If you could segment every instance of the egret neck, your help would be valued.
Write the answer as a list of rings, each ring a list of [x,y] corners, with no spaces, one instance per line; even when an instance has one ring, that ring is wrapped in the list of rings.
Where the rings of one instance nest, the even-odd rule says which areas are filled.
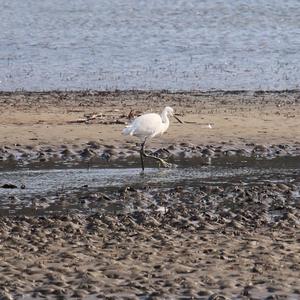
[[[162,129],[162,133],[163,133],[168,129],[170,121],[169,123],[168,112],[166,109],[164,109],[161,115],[162,123],[163,127]]]

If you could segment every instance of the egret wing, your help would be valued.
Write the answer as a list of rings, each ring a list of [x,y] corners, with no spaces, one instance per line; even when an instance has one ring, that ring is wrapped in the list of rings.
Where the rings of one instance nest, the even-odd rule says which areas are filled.
[[[154,113],[150,113],[141,116],[135,119],[131,125],[129,125],[131,129],[131,134],[136,136],[143,137],[151,137],[159,133],[159,131],[161,127],[162,121],[160,115]]]

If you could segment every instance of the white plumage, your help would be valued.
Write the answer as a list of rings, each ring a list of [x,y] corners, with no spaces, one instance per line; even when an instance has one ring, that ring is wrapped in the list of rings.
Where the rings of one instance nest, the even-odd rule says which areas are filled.
[[[139,138],[143,141],[148,138],[152,138],[158,135],[162,135],[169,127],[169,120],[168,116],[171,116],[175,113],[171,107],[165,107],[161,115],[154,113],[148,113],[140,116],[134,119],[132,123],[123,129],[123,134],[128,135],[135,136]]]
[[[124,128],[122,132],[124,135],[128,135],[135,136],[141,139],[142,143],[140,153],[142,168],[144,171],[144,166],[143,157],[153,158],[159,161],[164,167],[169,167],[170,165],[162,159],[158,157],[151,155],[145,153],[144,148],[147,139],[150,139],[158,135],[162,135],[169,127],[170,122],[168,117],[174,115],[174,110],[170,107],[165,107],[161,114],[161,115],[154,113],[148,113],[140,116],[134,119],[133,122]],[[182,123],[175,115],[174,117],[181,123]]]

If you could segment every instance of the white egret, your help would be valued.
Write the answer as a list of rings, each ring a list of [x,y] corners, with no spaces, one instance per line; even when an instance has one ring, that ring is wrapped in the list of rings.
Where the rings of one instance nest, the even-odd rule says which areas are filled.
[[[141,158],[142,170],[144,170],[144,164],[143,157],[151,158],[157,160],[165,167],[170,167],[171,165],[164,160],[156,156],[150,155],[145,153],[145,144],[147,140],[152,138],[158,135],[162,135],[169,127],[170,122],[168,117],[173,116],[181,123],[183,122],[174,115],[174,110],[170,107],[165,107],[161,114],[161,115],[154,113],[148,113],[140,116],[134,119],[131,124],[130,124],[123,129],[122,133],[125,135],[129,135],[138,137],[141,141],[140,158]]]

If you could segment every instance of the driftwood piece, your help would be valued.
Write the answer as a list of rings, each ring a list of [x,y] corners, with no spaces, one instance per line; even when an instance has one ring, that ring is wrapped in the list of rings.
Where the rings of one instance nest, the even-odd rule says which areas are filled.
[[[89,122],[98,118],[102,118],[104,116],[101,114],[86,114],[85,113],[84,118],[81,118],[74,120],[67,121],[68,124],[79,123],[89,123]]]

